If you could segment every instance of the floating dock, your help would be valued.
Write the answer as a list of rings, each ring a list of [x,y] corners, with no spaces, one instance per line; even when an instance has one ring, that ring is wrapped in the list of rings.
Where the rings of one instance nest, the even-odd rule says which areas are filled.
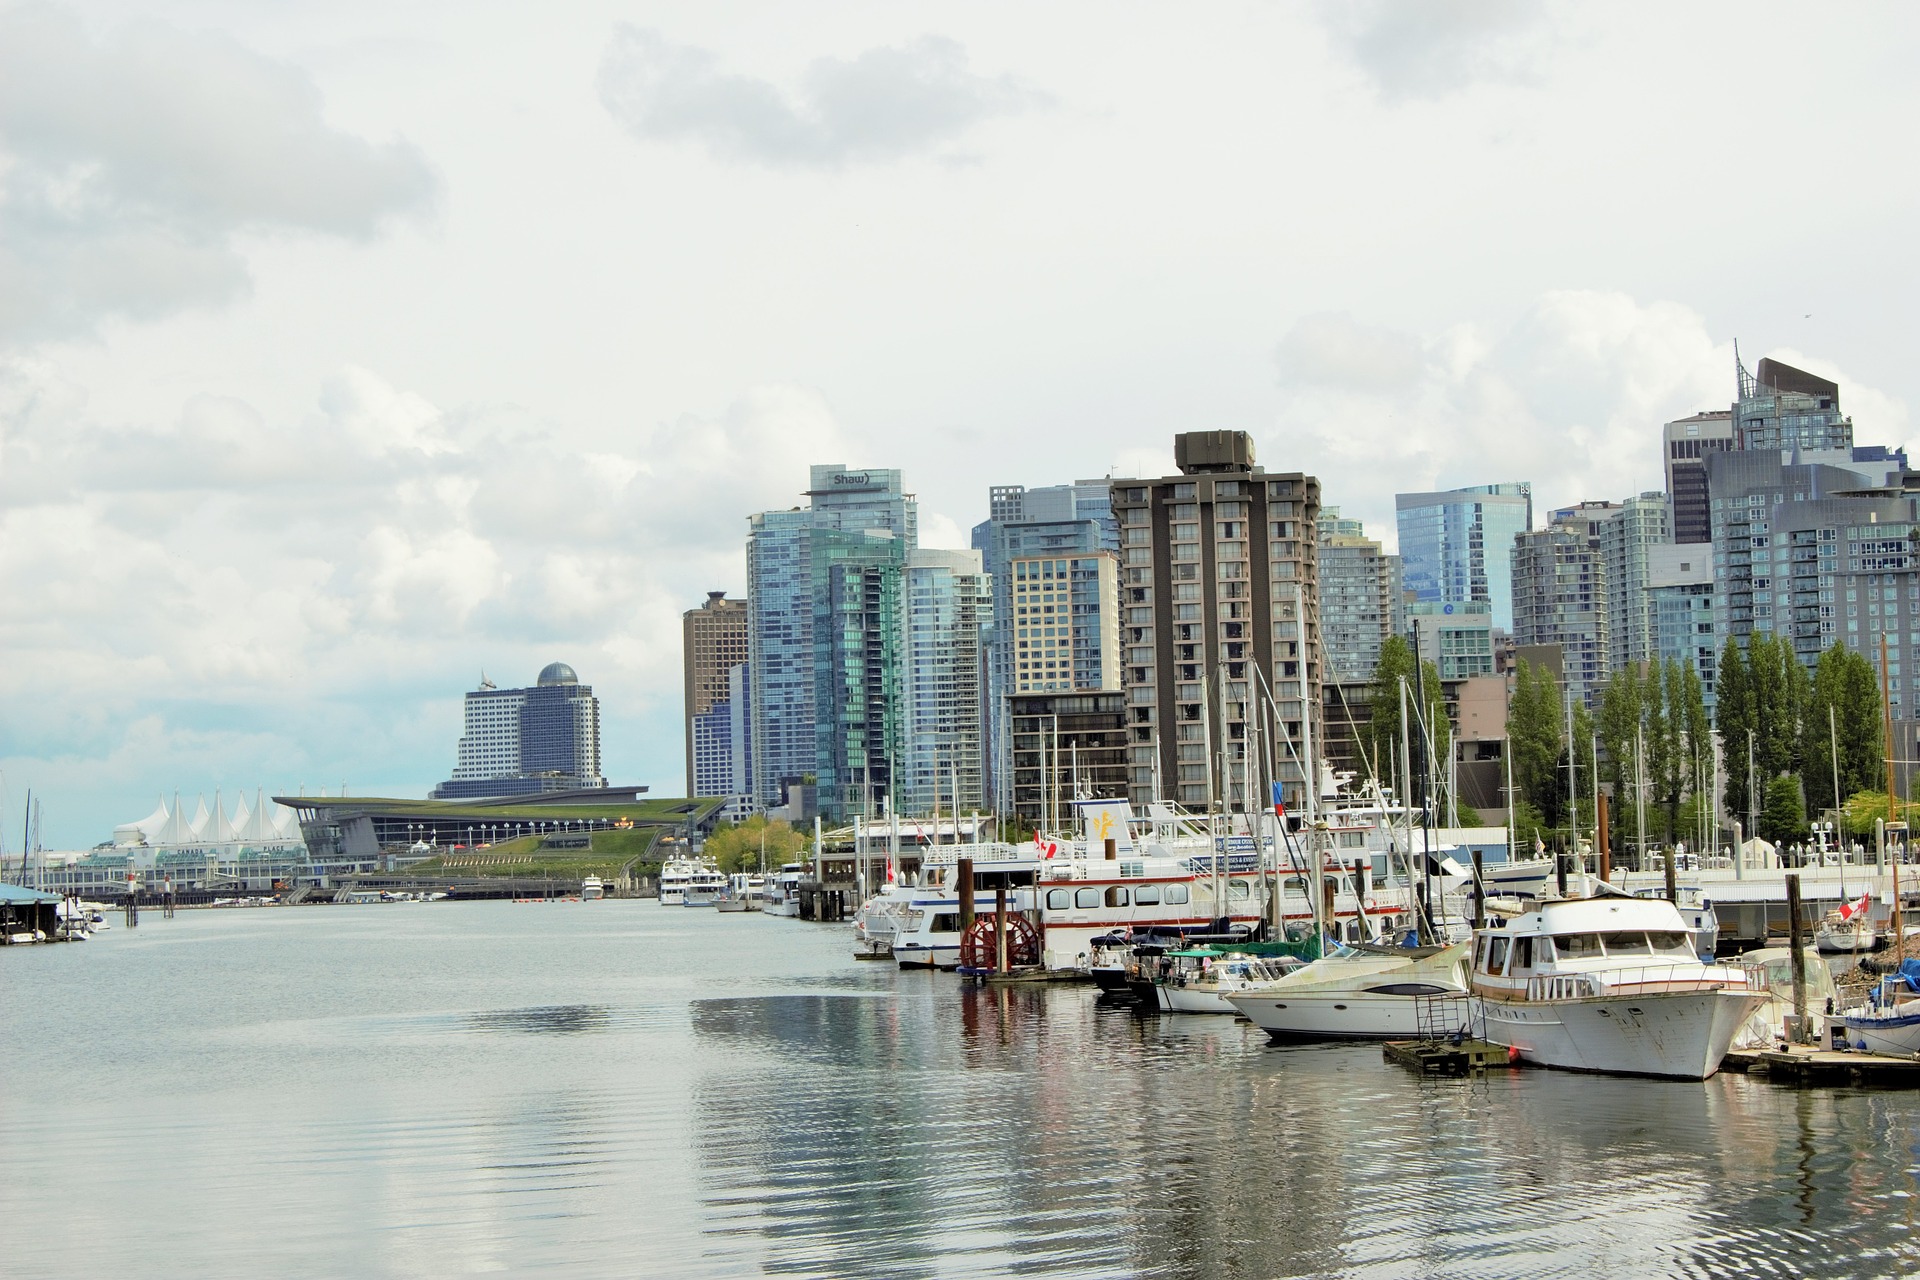
[[[1451,1039],[1404,1041],[1387,1041],[1383,1047],[1383,1056],[1388,1061],[1426,1075],[1459,1076],[1491,1069],[1506,1069],[1516,1065],[1506,1046],[1479,1039],[1467,1038],[1457,1042]]]
[[[1920,1059],[1890,1057],[1854,1051],[1837,1051],[1807,1046],[1791,1046],[1784,1049],[1730,1050],[1721,1069],[1766,1078],[1785,1084],[1846,1085],[1898,1088],[1920,1088]]]

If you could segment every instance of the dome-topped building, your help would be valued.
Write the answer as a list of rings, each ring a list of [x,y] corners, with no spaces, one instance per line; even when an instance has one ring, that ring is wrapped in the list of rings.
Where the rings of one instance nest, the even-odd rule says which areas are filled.
[[[564,662],[551,662],[539,672],[535,686],[519,689],[499,689],[483,679],[481,688],[466,695],[465,724],[452,777],[432,790],[434,799],[467,799],[603,788],[607,785],[601,773],[599,705],[591,687],[581,683],[575,670]]]

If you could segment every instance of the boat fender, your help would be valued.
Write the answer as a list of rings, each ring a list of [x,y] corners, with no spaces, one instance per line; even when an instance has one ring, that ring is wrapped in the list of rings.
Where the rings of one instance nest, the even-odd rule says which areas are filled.
[[[1507,1059],[1510,1064],[1518,1062],[1520,1057],[1520,1048],[1516,1045],[1509,1045],[1507,1048]]]

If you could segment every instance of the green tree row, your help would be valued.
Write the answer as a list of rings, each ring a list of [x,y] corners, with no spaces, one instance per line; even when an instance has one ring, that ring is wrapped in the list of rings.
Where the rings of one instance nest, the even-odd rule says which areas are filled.
[[[1508,716],[1508,747],[1511,753],[1514,821],[1517,843],[1522,846],[1534,839],[1564,847],[1572,834],[1591,827],[1593,818],[1594,721],[1583,704],[1575,703],[1569,709],[1551,669],[1519,661]]]
[[[1761,812],[1760,834],[1774,841],[1799,839],[1805,835],[1804,809],[1830,809],[1837,789],[1841,799],[1883,788],[1884,762],[1881,695],[1872,662],[1838,643],[1822,653],[1811,675],[1794,654],[1790,642],[1761,632],[1752,636],[1744,650],[1730,640],[1721,655],[1716,687],[1716,726],[1720,732],[1726,776],[1724,794],[1727,816],[1745,821],[1749,812]]]
[[[1700,806],[1685,804],[1689,799],[1710,795],[1713,775],[1713,736],[1701,683],[1692,664],[1669,659],[1642,667],[1628,666],[1614,673],[1602,692],[1597,725],[1605,781],[1611,784],[1610,830],[1624,839],[1638,840],[1641,810],[1645,808],[1649,836],[1670,843],[1681,840],[1697,844],[1701,838]]]
[[[811,838],[783,820],[769,822],[765,815],[754,815],[741,824],[723,824],[708,837],[704,851],[723,872],[756,871],[761,869],[774,870],[811,846]]]

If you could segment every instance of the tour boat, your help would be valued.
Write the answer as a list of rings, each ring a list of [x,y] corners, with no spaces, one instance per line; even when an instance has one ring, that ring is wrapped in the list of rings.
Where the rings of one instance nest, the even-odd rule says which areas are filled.
[[[1874,1054],[1911,1058],[1920,1053],[1920,960],[1906,959],[1901,961],[1899,969],[1883,978],[1870,989],[1867,1003],[1844,1011],[1843,1017],[1849,1047]]]
[[[1594,896],[1545,899],[1513,918],[1494,920],[1475,934],[1471,987],[1483,1036],[1526,1062],[1570,1070],[1703,1080],[1716,1073],[1739,1028],[1769,997],[1763,972],[1701,961],[1680,910],[1667,900],[1634,897],[1593,881]]]
[[[604,898],[604,884],[598,877],[588,876],[583,879],[580,894],[581,901],[598,900]]]
[[[1426,997],[1466,996],[1468,944],[1460,943],[1444,947],[1346,949],[1307,965],[1263,987],[1227,997],[1229,1003],[1277,1041],[1301,1039],[1370,1039],[1413,1038],[1421,1032],[1420,999]]]

